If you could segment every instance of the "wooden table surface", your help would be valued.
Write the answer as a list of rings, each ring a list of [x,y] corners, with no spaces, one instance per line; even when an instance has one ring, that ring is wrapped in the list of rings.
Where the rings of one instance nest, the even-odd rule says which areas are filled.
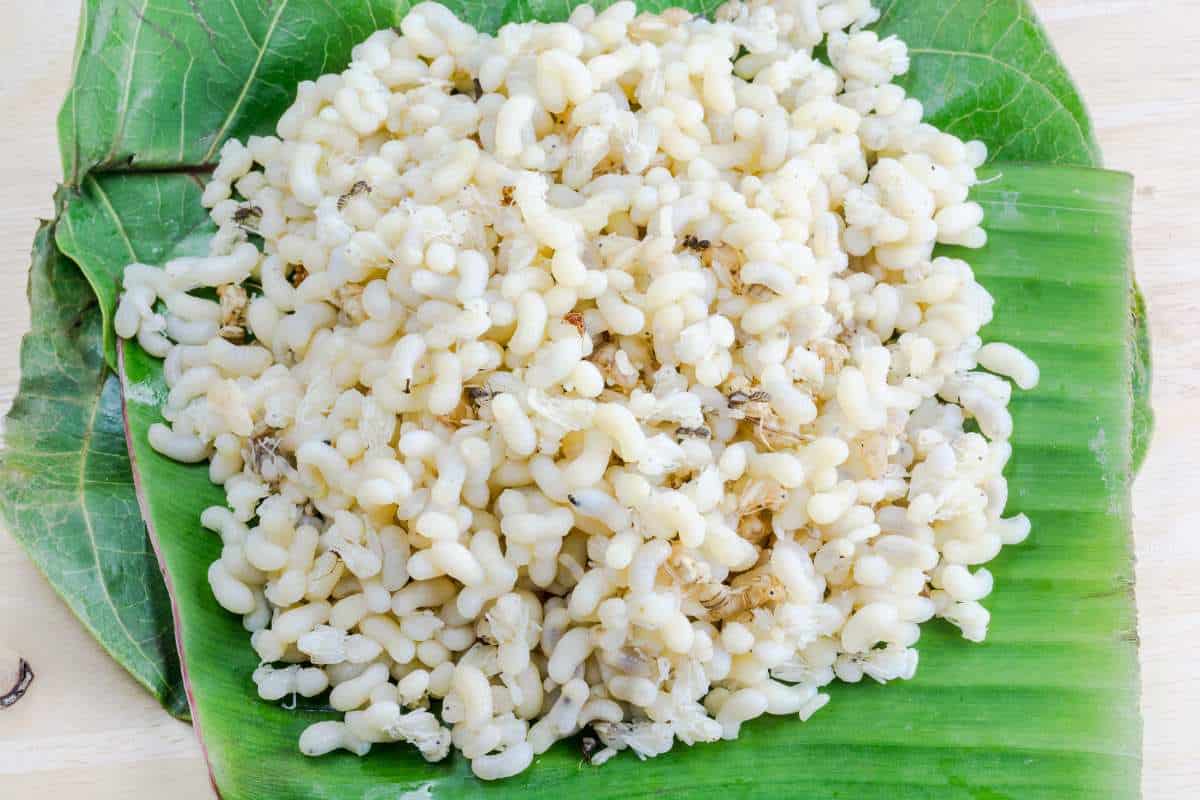
[[[1148,800],[1200,798],[1200,760],[1194,756],[1200,709],[1200,681],[1193,678],[1200,653],[1200,516],[1194,500],[1200,468],[1200,255],[1200,0],[1035,0],[1035,5],[1089,103],[1109,167],[1134,173],[1137,183],[1134,226],[1137,276],[1148,298],[1154,346],[1154,405],[1158,421],[1154,444],[1133,492],[1145,729],[1144,795]],[[212,796],[192,729],[166,715],[93,641],[7,534],[0,534],[0,649],[23,654],[38,673],[28,697],[0,714],[0,797],[10,800],[68,797],[142,799],[198,800]],[[0,285],[7,287],[0,303],[0,412],[7,410],[18,383],[18,344],[30,321],[23,291],[36,218],[51,215],[51,194],[60,174],[54,118],[69,81],[79,0],[2,1],[0,9],[0,103],[6,118],[0,126]]]

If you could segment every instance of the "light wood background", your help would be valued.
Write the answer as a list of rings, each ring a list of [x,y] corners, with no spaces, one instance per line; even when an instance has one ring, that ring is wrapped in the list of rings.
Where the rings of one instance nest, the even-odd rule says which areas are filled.
[[[1036,6],[1090,105],[1109,167],[1133,172],[1137,180],[1135,239],[1137,276],[1148,298],[1154,345],[1154,403],[1159,427],[1134,494],[1145,735],[1144,794],[1148,800],[1200,798],[1200,760],[1195,755],[1200,707],[1200,685],[1194,667],[1200,660],[1200,485],[1200,270],[1200,33],[1200,0],[1035,0]],[[168,717],[91,639],[7,534],[0,534],[0,653],[23,654],[38,675],[26,699],[0,714],[0,798],[68,797],[193,800],[212,797],[192,729]],[[60,176],[54,117],[68,85],[79,0],[0,1],[0,202],[0,412],[7,410],[18,381],[18,344],[29,323],[24,291],[29,248],[38,218],[51,215],[51,193]]]

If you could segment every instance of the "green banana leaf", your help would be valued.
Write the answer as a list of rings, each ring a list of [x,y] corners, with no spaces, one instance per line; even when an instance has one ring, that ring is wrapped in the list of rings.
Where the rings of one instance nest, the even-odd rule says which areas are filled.
[[[105,371],[101,347],[101,318],[96,299],[80,271],[54,248],[54,224],[43,223],[34,241],[29,291],[33,329],[22,342],[20,392],[5,423],[5,450],[0,458],[0,513],[8,529],[87,628],[117,660],[171,712],[181,716],[187,713],[168,599],[134,494],[120,408],[120,384],[115,376]]]
[[[189,0],[85,0],[79,36],[74,85],[60,115],[60,137],[69,192],[63,194],[56,242],[87,274],[102,311],[109,364],[114,363],[110,321],[119,271],[133,257],[154,263],[195,249],[209,228],[191,193],[225,137],[268,132],[299,80],[344,66],[353,44],[372,29],[395,22],[408,5],[361,0],[334,4],[309,0],[233,0],[223,5]],[[926,104],[930,121],[960,135],[984,138],[996,159],[1098,165],[1099,155],[1083,105],[1024,0],[891,0],[882,4],[881,33],[897,33],[908,41],[914,60],[905,85]],[[179,713],[176,668],[171,648],[129,650],[124,627],[140,633],[128,620],[97,624],[93,591],[64,553],[87,551],[89,533],[96,539],[112,594],[164,598],[158,574],[138,567],[138,556],[124,545],[131,532],[146,562],[146,545],[136,516],[114,530],[18,513],[19,507],[46,508],[60,499],[54,488],[10,468],[24,457],[19,442],[37,442],[28,449],[35,458],[54,428],[55,410],[20,417],[21,399],[9,420],[9,451],[0,470],[0,488],[6,525],[102,644],[172,710]],[[1121,324],[1135,325],[1127,369],[1132,375],[1132,457],[1139,463],[1152,425],[1148,397],[1149,354],[1144,311],[1138,296],[1122,318],[1105,318],[1113,331]],[[469,1],[448,3],[464,18],[486,29],[502,20],[563,18],[575,3],[532,0],[494,4]],[[101,489],[84,482],[82,507],[95,505],[94,490],[108,494],[101,502],[133,505],[128,466],[114,473]],[[1117,611],[1100,610],[1090,621],[1108,631],[1132,629],[1131,600],[1121,596]],[[59,293],[44,292],[40,301],[33,281],[35,319],[74,319]],[[121,613],[144,607],[152,630],[170,632],[165,601],[119,606]],[[1089,490],[1068,469],[1052,477],[1066,497],[1084,498]],[[52,452],[84,462],[91,438],[57,441]],[[76,379],[104,385],[105,367],[93,357],[75,366]],[[45,370],[46,349],[25,346],[22,373],[35,376]],[[1056,364],[1067,374],[1086,375],[1076,386],[1102,379],[1100,367],[1090,372],[1073,356]],[[1110,458],[1105,488],[1127,484],[1133,469]],[[1137,684],[1133,673],[1105,661],[1096,668],[1116,683]],[[95,415],[106,420],[118,412],[115,392],[100,391]],[[837,744],[834,730],[823,746],[809,725],[808,753],[828,762],[820,747]],[[1068,652],[1061,659],[1029,660],[1030,670],[1066,669]],[[818,781],[820,770],[811,784],[817,797],[835,794],[837,781]],[[1065,419],[1079,412],[1067,386],[1058,405]],[[935,630],[926,633],[923,673],[930,669],[929,638],[953,638]],[[52,229],[39,238],[40,253],[51,252]],[[714,2],[688,2],[693,11],[710,11]],[[1109,425],[1099,444],[1107,446],[1118,433]],[[1071,249],[1061,254],[1069,264],[1083,257]],[[897,793],[908,796],[905,781],[893,781]],[[1010,307],[1004,304],[997,326],[1009,319]],[[949,786],[973,786],[950,774]],[[654,9],[675,3],[655,1],[641,6]],[[71,265],[55,252],[65,274]],[[977,658],[973,649],[955,657]],[[1000,617],[999,595],[991,608]],[[121,174],[159,171],[166,175]]]
[[[1132,388],[1128,219],[1132,180],[1125,174],[1066,167],[1005,165],[994,168],[974,195],[986,207],[990,244],[967,255],[1001,311],[984,336],[1017,344],[1040,363],[1044,379],[1037,389],[1014,399],[1014,455],[1009,470],[1011,511],[1030,515],[1035,531],[1028,543],[1007,551],[991,565],[998,586],[987,602],[994,616],[988,642],[969,644],[947,625],[928,625],[920,644],[922,664],[914,680],[887,686],[834,686],[832,703],[805,724],[793,718],[757,719],[737,741],[685,748],[641,764],[628,752],[602,768],[583,767],[576,745],[562,742],[517,778],[490,786],[474,780],[461,757],[431,766],[404,745],[379,748],[364,760],[343,754],[313,760],[299,754],[295,742],[306,724],[335,716],[316,705],[292,709],[258,700],[249,675],[258,663],[239,618],[222,611],[212,599],[205,572],[220,550],[220,541],[197,524],[203,507],[224,502],[203,467],[179,465],[152,451],[145,436],[166,393],[160,364],[131,343],[123,346],[127,429],[143,510],[170,581],[197,729],[205,745],[216,785],[224,798],[393,797],[429,782],[436,798],[496,796],[619,798],[655,794],[678,797],[736,788],[745,797],[962,798],[1131,798],[1137,796],[1140,756],[1136,639],[1129,540],[1129,491]]]

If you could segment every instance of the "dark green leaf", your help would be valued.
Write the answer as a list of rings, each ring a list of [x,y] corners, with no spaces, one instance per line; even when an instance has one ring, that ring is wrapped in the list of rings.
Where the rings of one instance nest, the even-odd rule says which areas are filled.
[[[63,191],[60,196],[64,206],[56,232],[56,242],[61,251],[81,267],[99,300],[103,321],[105,357],[115,369],[115,342],[112,321],[120,288],[120,275],[126,264],[137,261],[158,265],[176,256],[207,253],[207,241],[214,229],[206,209],[199,204],[201,180],[193,176],[181,175],[148,174],[144,175],[88,175],[77,191]]]
[[[223,140],[268,131],[292,100],[298,81],[345,67],[352,47],[373,31],[393,24],[398,9],[408,5],[394,0],[357,0],[351,3],[316,0],[85,0],[79,29],[73,85],[59,115],[60,146],[67,185],[78,185],[92,169],[175,167],[212,164]]]
[[[964,139],[980,139],[988,143],[992,161],[1025,161],[1100,166],[1101,156],[1086,109],[1076,89],[1026,0],[885,0],[876,4],[882,15],[875,28],[881,35],[894,34],[908,43],[913,66],[900,82],[925,105],[927,121]]]
[[[168,598],[138,507],[124,439],[119,380],[106,370],[101,351],[101,321],[96,301],[78,269],[55,249],[52,224],[40,228],[34,245],[30,284],[33,330],[22,342],[20,390],[5,424],[5,450],[0,459],[0,508],[6,527],[101,645],[176,716],[187,716]]]
[[[343,755],[307,760],[295,748],[300,730],[323,714],[313,710],[290,711],[257,699],[249,675],[257,663],[239,619],[218,608],[206,583],[206,567],[219,555],[219,540],[198,527],[200,510],[223,499],[202,468],[179,465],[153,453],[145,438],[165,391],[159,364],[134,346],[124,346],[128,429],[151,526],[171,576],[198,722],[223,798],[393,797],[431,781],[435,797],[698,797],[731,790],[743,797],[952,798],[1136,798],[1140,744],[1128,501],[1131,401],[1128,233],[1130,181],[1127,175],[1081,169],[1004,165],[995,180],[977,188],[975,197],[986,206],[990,245],[965,255],[997,300],[998,317],[985,334],[1023,347],[1042,365],[1042,384],[1014,400],[1015,454],[1009,471],[1012,512],[1028,512],[1036,525],[1031,540],[992,562],[997,588],[987,602],[993,614],[992,634],[984,645],[967,644],[946,626],[928,626],[920,644],[922,664],[915,681],[887,686],[833,686],[834,701],[808,723],[782,718],[755,721],[738,741],[687,748],[641,764],[628,753],[600,769],[583,766],[574,745],[560,744],[518,778],[485,787],[472,779],[461,757],[434,766],[423,763],[410,748],[388,746],[365,760]]]

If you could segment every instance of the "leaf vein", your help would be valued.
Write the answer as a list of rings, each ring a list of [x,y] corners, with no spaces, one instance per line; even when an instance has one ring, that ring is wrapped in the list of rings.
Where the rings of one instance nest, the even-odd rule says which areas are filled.
[[[249,74],[244,82],[238,97],[215,136],[202,161],[207,162],[211,160],[216,152],[243,105],[260,68],[264,57],[268,50],[268,46],[285,8],[288,4],[288,0],[281,0],[269,25],[263,40],[262,45],[257,48],[258,52]]]
[[[145,13],[149,4],[149,0],[143,0],[140,11],[135,11],[136,23],[132,42],[128,46],[129,55],[125,67],[124,86],[117,113],[117,122],[109,152],[104,158],[105,162],[113,158],[123,137],[128,115],[128,109],[133,81],[133,73],[138,53],[138,42],[145,19]]]
[[[966,52],[924,47],[926,48],[911,48],[909,52],[953,58],[959,57],[966,58],[973,58],[983,60],[1015,73],[1042,91],[1054,105],[1064,111],[1082,138],[1086,140],[1087,136],[1081,125],[1076,117],[1051,88],[1023,70],[1014,65],[998,59],[987,53]]]
[[[108,195],[96,178],[89,176],[98,196],[106,211],[111,217],[132,261],[137,261],[138,257],[121,218],[116,211]]]
[[[82,446],[79,456],[79,467],[77,477],[81,511],[85,529],[91,546],[90,551],[94,561],[98,576],[98,581],[106,603],[112,611],[117,624],[124,635],[142,655],[146,662],[164,684],[169,684],[168,679],[159,666],[128,628],[110,592],[100,564],[99,546],[92,521],[92,514],[87,505],[85,488],[87,484],[86,475],[86,467],[95,427],[101,406],[101,397],[104,390],[105,380],[102,376],[96,385],[94,405],[90,419],[82,437]]]

